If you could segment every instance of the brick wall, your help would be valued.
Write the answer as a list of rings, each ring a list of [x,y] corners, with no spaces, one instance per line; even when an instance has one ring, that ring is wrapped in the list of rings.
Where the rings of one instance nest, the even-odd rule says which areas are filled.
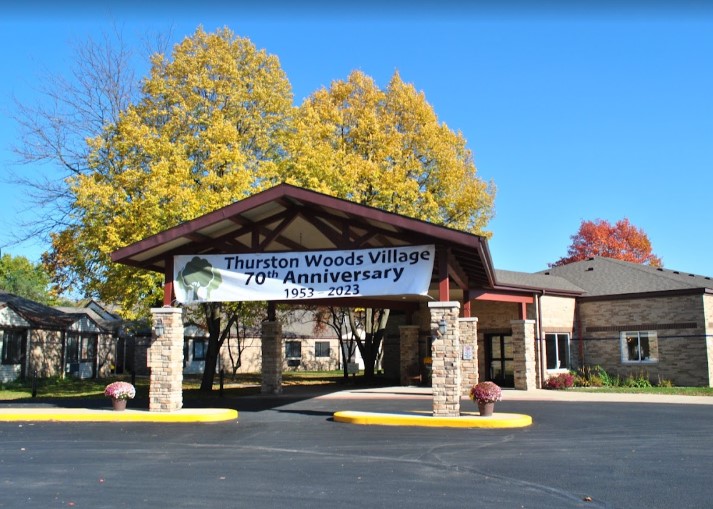
[[[583,339],[583,361],[585,365],[603,367],[608,373],[622,377],[646,374],[654,384],[660,379],[671,380],[675,385],[690,386],[709,386],[709,350],[707,345],[703,299],[701,295],[690,295],[619,300],[580,302],[580,311]],[[622,361],[620,335],[621,331],[643,331],[654,330],[657,334],[658,360],[650,363],[630,363]],[[577,352],[579,345],[573,344],[573,351]]]

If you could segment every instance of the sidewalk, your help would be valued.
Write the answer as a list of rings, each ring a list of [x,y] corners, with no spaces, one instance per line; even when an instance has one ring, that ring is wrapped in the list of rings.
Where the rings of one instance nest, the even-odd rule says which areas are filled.
[[[626,393],[598,393],[594,391],[553,390],[537,389],[529,391],[510,389],[503,389],[502,399],[509,401],[540,401],[607,402],[669,404],[686,404],[713,405],[713,397],[701,396],[661,395]],[[430,387],[406,386],[402,387],[390,387],[346,390],[331,394],[319,396],[325,398],[353,398],[357,399],[370,398],[432,398],[432,391]]]

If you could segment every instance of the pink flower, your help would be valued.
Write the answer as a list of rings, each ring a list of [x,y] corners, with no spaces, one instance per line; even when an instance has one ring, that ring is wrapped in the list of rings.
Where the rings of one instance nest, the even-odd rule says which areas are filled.
[[[114,399],[134,399],[136,392],[134,386],[130,383],[121,381],[117,381],[110,384],[106,386],[104,393],[105,396]]]
[[[481,382],[471,388],[470,393],[470,399],[479,402],[487,403],[492,402],[500,401],[502,394],[501,388],[493,382],[488,381],[484,382]]]

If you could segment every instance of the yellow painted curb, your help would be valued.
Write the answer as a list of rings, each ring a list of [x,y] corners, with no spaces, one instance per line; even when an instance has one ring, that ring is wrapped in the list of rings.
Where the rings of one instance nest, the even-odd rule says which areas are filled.
[[[0,409],[0,422],[25,421],[86,422],[160,422],[165,423],[172,422],[179,423],[212,422],[234,420],[238,419],[238,412],[233,409],[183,409],[172,412],[154,412],[135,410],[118,411],[108,410],[69,409],[46,408],[16,408],[12,409]]]
[[[522,414],[496,413],[488,417],[483,417],[477,414],[463,413],[458,417],[438,417],[427,414],[421,415],[415,414],[377,413],[354,411],[342,411],[334,413],[334,421],[339,422],[366,425],[405,426],[476,428],[508,428],[525,427],[532,424],[532,417]]]

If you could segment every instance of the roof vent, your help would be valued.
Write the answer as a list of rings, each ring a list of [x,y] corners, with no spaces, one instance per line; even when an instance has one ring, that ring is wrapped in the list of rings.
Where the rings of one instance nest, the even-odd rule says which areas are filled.
[[[680,272],[678,271],[673,271],[674,274],[680,274]]]
[[[550,272],[548,271],[543,274],[547,275],[550,275]]]
[[[587,271],[593,271],[594,269],[593,267],[589,267],[588,266]]]

